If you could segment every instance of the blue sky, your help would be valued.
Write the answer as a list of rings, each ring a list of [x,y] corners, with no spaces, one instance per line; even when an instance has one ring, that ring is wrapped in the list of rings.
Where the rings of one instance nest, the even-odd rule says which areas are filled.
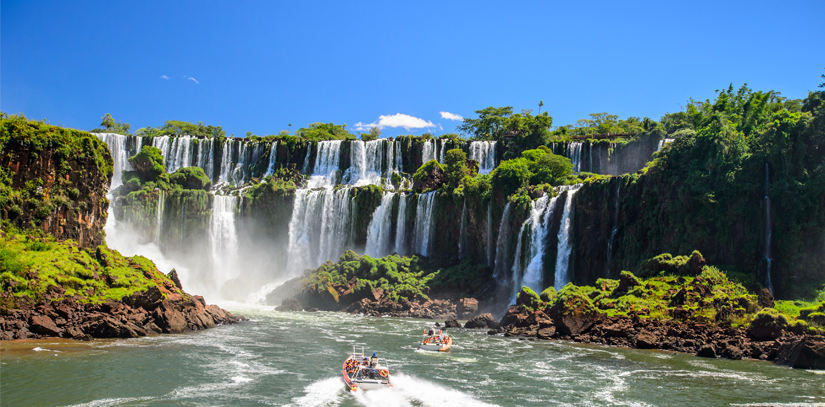
[[[350,129],[381,123],[384,135],[454,132],[458,121],[443,117],[441,111],[468,118],[486,106],[513,106],[516,110],[537,108],[541,99],[557,125],[571,124],[593,112],[657,118],[680,109],[689,98],[712,98],[716,89],[747,82],[755,90],[778,90],[786,97],[803,98],[820,83],[825,67],[824,1],[600,2],[402,2],[169,1],[3,1],[0,6],[0,110],[83,130],[96,127],[105,112],[137,128],[173,119],[220,125],[230,134],[271,134],[317,122],[347,123]]]

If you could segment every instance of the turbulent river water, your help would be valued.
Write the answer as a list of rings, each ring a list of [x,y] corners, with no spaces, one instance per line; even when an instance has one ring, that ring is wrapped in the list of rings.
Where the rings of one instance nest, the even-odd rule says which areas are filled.
[[[249,322],[192,333],[123,340],[99,340],[88,342],[53,340],[0,343],[0,403],[4,406],[41,406],[64,405],[101,406],[259,406],[483,406],[608,405],[802,405],[825,403],[825,374],[785,368],[769,362],[702,359],[689,355],[547,341],[529,341],[487,335],[482,331],[451,329],[456,344],[449,353],[429,353],[415,350],[421,331],[434,321],[356,316],[340,313],[279,312],[270,307],[230,303],[221,306],[251,318]],[[356,394],[348,392],[340,376],[342,363],[354,344],[387,359],[396,388]]]

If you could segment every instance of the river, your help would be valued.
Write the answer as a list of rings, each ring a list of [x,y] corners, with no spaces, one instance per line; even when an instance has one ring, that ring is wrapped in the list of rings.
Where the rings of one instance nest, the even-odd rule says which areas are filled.
[[[339,313],[277,312],[271,307],[223,302],[223,307],[251,318],[249,322],[192,333],[123,340],[97,340],[89,342],[46,340],[0,343],[0,403],[4,406],[264,406],[477,406],[616,405],[796,405],[825,404],[825,372],[795,370],[760,361],[708,359],[669,352],[627,349],[553,341],[530,341],[486,335],[483,331],[451,329],[456,344],[449,353],[416,352],[417,339],[431,321],[408,319],[364,317]],[[352,395],[340,379],[341,365],[354,344],[387,359],[396,388]]]

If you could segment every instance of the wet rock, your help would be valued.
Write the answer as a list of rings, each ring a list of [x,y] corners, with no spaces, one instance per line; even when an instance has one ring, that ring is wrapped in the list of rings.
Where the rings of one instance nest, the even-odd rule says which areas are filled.
[[[796,368],[825,370],[825,338],[809,336],[805,336],[786,343],[779,348],[775,363]]]
[[[469,319],[474,317],[478,312],[478,300],[473,298],[463,298],[457,303],[456,310],[457,318],[464,319]]]
[[[735,346],[729,345],[723,349],[721,357],[736,360],[741,360],[743,356],[744,352],[739,348]]]
[[[122,299],[123,302],[128,305],[135,308],[143,308],[149,310],[153,309],[159,301],[163,299],[163,293],[155,286],[153,286],[144,291],[138,291],[133,293],[129,296]]]
[[[288,312],[291,311],[302,311],[303,307],[299,301],[296,298],[292,297],[283,300],[280,306],[276,307],[276,311]]]
[[[47,316],[43,315],[41,316],[32,316],[30,323],[30,331],[36,333],[48,336],[59,336],[63,331],[62,329],[58,328],[51,318]]]
[[[457,320],[453,318],[454,319],[449,319],[444,322],[445,329],[446,328],[460,328],[461,326],[457,321]]]
[[[702,346],[701,346],[699,350],[695,355],[699,357],[714,358],[716,357],[716,349],[714,345],[712,344],[706,344]]]
[[[536,335],[537,336],[544,339],[548,339],[554,336],[556,332],[556,330],[555,326],[551,326],[547,327],[541,328],[537,330]]]
[[[163,331],[165,333],[182,333],[187,327],[187,322],[185,316],[178,310],[168,300],[164,300],[154,311],[154,315],[156,323]]]
[[[178,289],[182,290],[182,285],[177,272],[174,268],[168,273],[168,276],[173,282]]]
[[[476,329],[481,328],[486,328],[495,329],[500,325],[495,321],[490,313],[486,313],[475,317],[466,323],[465,324],[464,328]]]

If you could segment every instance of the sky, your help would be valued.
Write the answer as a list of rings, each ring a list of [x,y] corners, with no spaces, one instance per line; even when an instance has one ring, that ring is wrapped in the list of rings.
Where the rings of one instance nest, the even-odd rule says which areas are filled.
[[[540,99],[556,125],[572,124],[594,112],[659,119],[664,113],[680,111],[688,100],[714,98],[714,90],[746,83],[755,90],[775,90],[790,98],[803,98],[821,82],[825,67],[825,1],[703,1],[681,2],[642,1],[398,2],[192,1],[1,1],[0,6],[0,110],[86,131],[99,126],[105,112],[136,129],[174,119],[222,126],[230,134],[272,134],[318,122],[347,123],[349,131],[365,131],[372,126],[381,126],[383,136],[454,132],[463,117],[476,117],[474,111],[493,105],[538,111]]]

